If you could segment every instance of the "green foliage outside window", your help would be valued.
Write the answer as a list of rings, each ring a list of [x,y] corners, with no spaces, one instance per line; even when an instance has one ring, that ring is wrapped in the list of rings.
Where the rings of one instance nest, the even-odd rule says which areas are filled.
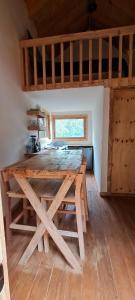
[[[75,119],[71,119],[73,118],[69,119],[56,119],[55,122],[55,137],[58,138],[83,138],[84,136],[84,119],[79,118]]]

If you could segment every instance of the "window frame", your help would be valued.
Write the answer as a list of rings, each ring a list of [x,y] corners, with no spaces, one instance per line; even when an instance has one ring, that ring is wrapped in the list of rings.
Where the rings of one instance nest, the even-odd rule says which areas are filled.
[[[53,140],[57,140],[70,141],[87,141],[88,137],[88,115],[86,114],[60,114],[62,115],[53,114],[52,117],[52,136]],[[56,120],[60,120],[60,119],[64,120],[65,119],[83,119],[84,121],[84,137],[56,137],[55,122]]]

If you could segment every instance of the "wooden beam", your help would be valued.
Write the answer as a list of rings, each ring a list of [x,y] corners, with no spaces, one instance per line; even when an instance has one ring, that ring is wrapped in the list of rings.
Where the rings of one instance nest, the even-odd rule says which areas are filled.
[[[70,81],[72,84],[73,80],[73,42],[70,42]]]

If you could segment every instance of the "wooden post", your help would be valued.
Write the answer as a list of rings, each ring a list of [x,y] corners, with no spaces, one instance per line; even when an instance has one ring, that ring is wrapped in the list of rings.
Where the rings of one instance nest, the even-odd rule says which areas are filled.
[[[28,65],[29,67],[28,62],[28,48],[24,48],[25,62],[25,75],[26,87],[30,86],[29,85],[29,74]]]
[[[79,81],[82,82],[82,72],[83,70],[82,65],[83,51],[83,44],[82,40],[80,40],[79,45]]]
[[[109,85],[111,85],[112,73],[112,37],[110,34],[109,39]]]
[[[119,37],[119,63],[118,74],[118,78],[121,79],[122,77],[122,45],[123,37],[121,34]]]
[[[44,45],[42,47],[42,63],[43,77],[43,84],[46,89],[46,49]]]
[[[89,40],[89,82],[92,83],[92,40]]]
[[[35,45],[33,48],[33,53],[34,67],[34,85],[37,86],[37,50]]]
[[[2,266],[3,270],[4,282],[3,282],[4,284],[2,288],[2,290],[0,294],[0,299],[5,300],[10,300],[9,282],[8,276],[7,259],[6,249],[5,242],[5,235],[4,231],[3,216],[2,204],[1,189],[1,185],[0,187],[0,263]]]
[[[54,44],[52,44],[51,47],[51,55],[52,69],[52,82],[54,88],[55,82],[55,53]]]
[[[73,83],[73,42],[70,42],[70,82]]]
[[[132,74],[133,62],[133,34],[130,34],[129,37],[129,72],[128,70],[129,74],[128,72],[128,78],[130,82],[132,78]]]
[[[76,205],[76,211],[77,227],[79,243],[80,255],[80,256],[83,261],[85,257],[85,254],[84,242],[83,231],[83,226],[82,217],[81,200],[81,188],[83,176],[83,174],[79,174],[78,176],[77,174],[76,183],[75,197],[76,199],[75,203]]]
[[[61,82],[63,85],[64,81],[64,44],[62,43],[60,44],[61,50]]]
[[[98,77],[100,83],[102,79],[102,38],[99,38],[99,68],[98,73],[99,71],[99,76]]]

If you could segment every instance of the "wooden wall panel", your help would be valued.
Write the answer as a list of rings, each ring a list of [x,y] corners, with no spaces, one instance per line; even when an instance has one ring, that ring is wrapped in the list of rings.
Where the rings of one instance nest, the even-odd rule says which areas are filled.
[[[118,90],[113,90],[112,95],[110,113],[110,131],[109,152],[110,159],[109,163],[111,167],[109,168],[110,172],[110,176],[108,178],[109,182],[108,183],[108,192],[117,193],[124,193],[135,194],[135,89],[122,89]]]

